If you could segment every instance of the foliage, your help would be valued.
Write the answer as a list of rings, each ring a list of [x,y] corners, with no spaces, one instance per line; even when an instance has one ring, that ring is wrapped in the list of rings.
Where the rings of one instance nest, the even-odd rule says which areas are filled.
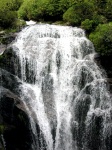
[[[34,14],[34,17],[36,13],[36,9],[37,7],[35,1],[36,0],[24,0],[24,1],[20,8],[19,9],[18,13],[18,17],[23,19],[26,20],[30,19],[28,20],[33,19],[32,17],[33,15],[31,14]],[[33,18],[35,19],[35,17]]]
[[[21,6],[18,12],[19,18],[21,18],[27,20],[33,19],[37,21],[48,21],[50,20],[54,21],[58,20],[58,18],[60,19],[62,15],[62,11],[59,7],[59,0],[43,0],[39,1],[35,0],[24,0],[24,2]]]
[[[7,33],[9,31],[10,33],[11,31],[11,33],[20,31],[22,28],[26,26],[26,22],[25,21],[20,19],[16,19],[15,23],[13,27],[13,29],[8,29]]]
[[[5,8],[6,8],[11,11],[15,11],[18,10],[23,1],[24,0],[0,0],[0,6],[4,7]]]
[[[42,19],[44,15],[45,11],[47,7],[47,1],[45,0],[38,1],[34,0],[24,0],[24,1],[19,10],[18,13],[19,18],[21,18],[25,20],[31,20],[32,19],[38,21]]]
[[[94,7],[92,3],[86,2],[83,1],[83,2],[76,3],[73,5],[64,13],[63,18],[64,20],[69,22],[73,25],[80,25],[83,20],[84,22],[84,20],[89,18],[90,19],[92,18],[94,10]]]
[[[106,6],[107,0],[90,0],[94,5],[95,8],[98,14],[103,14]]]
[[[75,14],[74,12],[74,8],[72,7],[71,7],[64,13],[63,18],[63,20],[70,23],[72,25],[79,25],[79,24],[81,20],[79,14]]]
[[[93,20],[85,19],[85,20],[81,22],[81,27],[85,29],[87,32],[91,32],[93,30],[94,22]]]
[[[46,16],[45,14],[44,19],[45,21],[50,20],[54,21],[61,20],[62,19],[63,11],[60,7],[59,9],[59,4],[60,0],[54,0],[56,1],[52,0],[49,0],[49,2],[47,6],[46,12]]]
[[[71,0],[60,0],[59,3],[59,10],[63,13],[65,13],[70,6],[71,6],[70,1]]]
[[[15,23],[17,16],[17,12],[16,11],[19,7],[22,2],[22,0],[3,0],[5,1],[1,0],[0,1],[0,27],[5,28],[13,26],[11,27],[13,27]]]
[[[105,16],[96,14],[93,15],[93,20],[95,27],[99,24],[103,24],[107,23],[107,18],[106,20]]]
[[[85,20],[81,22],[81,28],[85,29],[89,35],[92,31],[94,31],[96,27],[100,24],[104,24],[107,23],[107,19],[102,15],[94,14],[91,20],[89,19],[85,19]]]
[[[97,52],[98,52],[102,55],[112,55],[112,23],[107,23],[109,24],[99,24],[94,32],[90,34],[89,39],[90,37],[90,39],[94,44]]]
[[[109,21],[112,20],[112,0],[107,0],[105,11],[105,15],[106,17]]]
[[[0,9],[0,23],[1,27],[6,28],[14,25],[14,23],[17,17],[17,15],[15,11],[7,11]]]

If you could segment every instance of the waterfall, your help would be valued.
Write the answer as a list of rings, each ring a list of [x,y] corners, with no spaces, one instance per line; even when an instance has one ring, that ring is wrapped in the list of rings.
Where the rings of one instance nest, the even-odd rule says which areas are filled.
[[[32,132],[34,135],[34,142],[32,146],[32,150],[111,150],[112,145],[110,144],[112,141],[112,110],[111,99],[110,95],[108,91],[108,85],[106,80],[104,71],[101,70],[94,61],[94,57],[95,53],[93,44],[86,38],[83,30],[75,27],[61,26],[52,25],[44,24],[37,24],[29,27],[24,28],[19,34],[16,40],[13,45],[13,49],[16,53],[19,59],[19,65],[21,69],[21,74],[18,72],[17,74],[22,81],[22,85],[20,87],[20,95],[25,105],[28,112],[31,125]],[[40,130],[37,130],[37,124]],[[111,145],[109,148],[109,144]]]
[[[4,150],[6,150],[6,144],[3,134],[1,134],[1,139],[3,146]]]

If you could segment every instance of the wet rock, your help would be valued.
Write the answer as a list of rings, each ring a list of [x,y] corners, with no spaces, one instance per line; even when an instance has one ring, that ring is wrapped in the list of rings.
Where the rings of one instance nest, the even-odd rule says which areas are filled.
[[[20,71],[19,60],[12,48],[7,48],[1,56],[0,54],[0,68],[1,68],[13,74],[13,75],[17,75],[20,76]]]
[[[1,93],[0,108],[0,112],[1,116],[0,119],[0,126],[4,126],[4,128],[0,134],[3,134],[6,145],[6,149],[9,150],[17,150],[15,149],[22,150],[30,150],[31,148],[32,139],[31,135],[29,119],[25,108],[24,105],[18,96],[13,93],[9,90],[2,87],[0,89]]]
[[[0,34],[0,43],[7,45],[11,43],[13,41],[14,41],[17,35],[17,33],[5,33],[5,30],[3,33],[3,30]]]
[[[3,53],[6,49],[6,45],[5,44],[1,44],[0,47],[0,55],[4,54]]]
[[[95,58],[94,58],[97,64],[100,64],[105,71],[106,71],[108,78],[112,78],[112,55],[108,56],[95,55]]]
[[[94,59],[98,66],[102,69],[103,68],[105,70],[107,77],[106,77],[110,87],[110,91],[112,94],[112,55],[108,56],[102,56],[98,54],[96,54],[94,58]]]
[[[13,54],[9,51],[5,51],[4,56],[7,56],[6,58],[2,57],[0,60],[0,67],[1,65],[0,72],[0,126],[2,130],[0,130],[0,136],[3,135],[5,141],[6,147],[7,150],[29,150],[33,149],[31,147],[33,142],[32,137],[31,125],[30,124],[28,115],[25,107],[23,102],[22,101],[19,94],[19,87],[21,84],[21,82],[19,78],[13,74],[13,63],[11,64],[8,63],[8,57],[9,55],[9,62],[12,55]],[[11,67],[12,67],[12,69],[8,68]],[[0,142],[2,142],[1,140],[0,138]],[[4,146],[2,145],[1,145],[2,147]]]
[[[31,136],[34,136],[31,129],[31,126],[27,112],[23,102],[22,101],[20,97],[19,88],[20,84],[21,86],[21,80],[16,76],[18,75],[19,76],[18,72],[20,72],[20,70],[17,70],[19,67],[18,59],[14,52],[11,48],[7,48],[5,51],[5,44],[2,48],[3,48],[4,52],[1,56],[0,54],[0,126],[2,130],[0,130],[0,136],[3,135],[5,142],[6,146],[5,149],[10,150],[30,150],[32,149],[33,137]],[[0,145],[3,149],[2,139],[0,139]]]

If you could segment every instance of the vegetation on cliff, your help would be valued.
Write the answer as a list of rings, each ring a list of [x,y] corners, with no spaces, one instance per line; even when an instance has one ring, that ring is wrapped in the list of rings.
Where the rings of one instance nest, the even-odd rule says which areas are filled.
[[[89,37],[90,39],[94,44],[98,52],[102,54],[103,55],[111,55],[112,53],[112,23],[109,23],[105,24],[99,24],[95,30],[95,31],[91,33]]]
[[[4,0],[0,0],[0,27],[1,29],[12,28],[17,29],[24,23],[19,21],[20,19],[27,20],[34,20],[38,22],[60,22],[64,23],[68,25],[77,26],[83,28],[86,32],[89,38],[91,39],[95,46],[97,52],[98,52],[102,55],[112,55],[112,30],[111,32],[112,26],[112,22],[111,24],[112,18],[112,1],[110,0]]]

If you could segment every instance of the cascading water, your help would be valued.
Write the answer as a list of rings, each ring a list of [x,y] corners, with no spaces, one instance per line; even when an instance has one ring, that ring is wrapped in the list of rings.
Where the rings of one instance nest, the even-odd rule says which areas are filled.
[[[94,61],[94,55],[95,53],[93,45],[85,36],[85,32],[81,29],[70,27],[66,27],[51,25],[32,25],[34,26],[27,27],[20,32],[17,39],[13,45],[13,48],[19,58],[19,62],[21,70],[21,75],[18,76],[21,78],[23,84],[20,88],[20,94],[28,112],[31,125],[32,131],[34,135],[34,141],[32,148],[34,150],[103,150],[111,150],[112,146],[112,116],[111,118],[112,113],[111,98],[108,92],[107,87],[107,83],[105,79],[104,75]],[[40,129],[40,133],[38,133],[37,128],[37,124]]]

